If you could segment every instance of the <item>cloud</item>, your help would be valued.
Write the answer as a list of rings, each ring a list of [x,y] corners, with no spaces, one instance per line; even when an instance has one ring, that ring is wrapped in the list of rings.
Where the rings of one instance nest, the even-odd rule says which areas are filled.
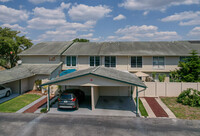
[[[12,0],[10,0],[0,0],[0,2],[8,2]]]
[[[93,37],[93,33],[90,33],[88,34],[81,35],[78,37],[83,38],[89,38]]]
[[[0,22],[5,23],[13,23],[21,21],[24,21],[28,19],[29,15],[27,11],[23,10],[19,10],[7,7],[8,6],[0,5]]]
[[[196,27],[192,29],[188,34],[188,36],[194,36],[199,38],[200,36],[200,27]]]
[[[200,23],[200,11],[192,12],[194,11],[186,11],[184,12],[176,13],[173,15],[168,16],[162,19],[161,20],[161,21],[166,22],[168,22],[179,21],[179,25],[183,26],[188,25],[199,25]]]
[[[116,21],[117,20],[127,19],[126,18],[124,15],[120,14],[112,19],[114,20]]]
[[[46,2],[56,2],[56,0],[30,0],[28,1],[34,4],[38,4]]]
[[[146,16],[149,12],[150,11],[147,11],[143,12],[143,15]]]
[[[140,26],[126,26],[125,28],[121,28],[119,29],[115,32],[116,36],[108,36],[107,39],[110,40],[120,41],[119,40],[137,41],[141,40],[142,41],[152,41],[159,40],[157,41],[170,40],[177,40],[182,38],[176,33],[178,32],[172,31],[158,31],[158,27],[156,26],[151,25],[147,26],[148,25],[144,25]]]
[[[22,35],[23,34],[27,34],[27,32],[25,32],[25,28],[20,26],[17,24],[12,25],[8,24],[4,24],[0,26],[3,27],[7,27],[17,31],[20,31]]]
[[[71,19],[75,21],[82,21],[95,20],[95,21],[106,16],[107,15],[112,11],[109,7],[101,5],[97,6],[90,6],[82,4],[80,4],[78,5],[72,6],[71,10],[70,8],[68,12],[68,13]]]
[[[171,0],[124,0],[124,2],[119,4],[120,7],[123,7],[129,10],[165,10],[167,7],[179,5],[184,5],[199,4],[200,2],[200,0],[175,0],[177,1]]]
[[[57,27],[61,25],[65,25],[66,23],[66,19],[65,14],[61,8],[51,9],[47,9],[43,7],[36,7],[33,11],[34,17],[26,23],[28,23],[28,28],[37,29],[41,29],[39,30],[46,29],[51,29]]]
[[[71,3],[66,3],[62,2],[60,6],[62,10],[63,9],[68,9],[71,5]]]

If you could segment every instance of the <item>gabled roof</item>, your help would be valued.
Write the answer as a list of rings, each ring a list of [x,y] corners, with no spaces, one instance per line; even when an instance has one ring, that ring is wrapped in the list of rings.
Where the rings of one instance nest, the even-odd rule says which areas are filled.
[[[98,42],[93,42],[79,43],[75,43],[66,50],[63,54],[64,55],[92,55],[107,56],[105,55],[114,56],[188,56],[192,49],[193,50],[197,50],[200,56],[200,42],[184,41],[166,42],[162,41],[160,42]]]
[[[0,71],[0,84],[4,84],[10,82],[22,79],[30,77],[38,74],[43,75],[49,75],[61,65],[63,63],[58,63],[60,64],[23,64],[15,67],[8,70]]]
[[[87,68],[89,69],[81,70],[77,71],[60,77],[56,78],[55,79],[48,82],[42,85],[42,86],[49,85],[64,81],[80,77],[88,75],[92,75],[113,80],[120,82],[126,83],[127,84],[141,87],[146,88],[146,85],[135,75],[131,73],[125,72],[118,70],[110,68],[102,67],[104,66],[98,66],[100,67]]]
[[[74,42],[69,42],[71,41],[67,42],[66,41],[64,42],[43,42],[35,45],[19,54],[19,56],[34,55],[60,55]]]

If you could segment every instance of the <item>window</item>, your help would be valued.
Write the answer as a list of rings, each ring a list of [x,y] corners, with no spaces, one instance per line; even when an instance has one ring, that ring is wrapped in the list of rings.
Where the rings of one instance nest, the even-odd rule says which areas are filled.
[[[105,67],[116,67],[116,57],[114,56],[105,56]]]
[[[100,64],[100,57],[98,56],[90,56],[90,66],[99,66]]]
[[[153,68],[165,69],[164,68],[164,57],[160,57],[156,56],[157,57],[153,57]]]
[[[131,58],[131,67],[134,68],[142,68],[142,57],[140,56],[134,56],[132,57]]]
[[[189,56],[180,56],[180,60],[181,62],[185,62],[185,60],[189,58]]]
[[[69,66],[76,66],[76,56],[67,56],[66,59],[66,65]]]

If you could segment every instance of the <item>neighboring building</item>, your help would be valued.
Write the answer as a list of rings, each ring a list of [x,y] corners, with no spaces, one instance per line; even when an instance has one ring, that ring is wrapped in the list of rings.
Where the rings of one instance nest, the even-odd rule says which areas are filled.
[[[22,64],[10,70],[0,72],[0,75],[8,76],[10,72],[10,75],[8,79],[1,76],[0,80],[0,84],[8,84],[12,82],[21,82],[17,83],[19,87],[17,88],[26,88],[21,90],[33,89],[33,83],[35,79],[50,79],[54,78],[58,76],[60,72],[69,69],[74,69],[79,70],[86,69],[92,67],[99,66],[103,66],[123,71],[127,71],[131,73],[142,73],[142,75],[148,75],[151,77],[153,72],[156,72],[158,76],[158,74],[167,74],[166,81],[169,81],[169,72],[178,68],[178,64],[180,60],[182,61],[184,57],[188,56],[191,50],[197,50],[200,56],[200,42],[182,41],[178,41],[174,42],[98,42],[75,43],[69,42],[46,42],[40,43],[23,52],[19,55],[22,61]],[[15,69],[27,74],[23,76],[16,74]],[[27,87],[22,87],[25,83],[31,84],[31,86]],[[146,78],[142,78],[142,80],[146,80]],[[34,79],[29,79],[34,76]],[[24,79],[24,84],[23,83],[22,83]]]

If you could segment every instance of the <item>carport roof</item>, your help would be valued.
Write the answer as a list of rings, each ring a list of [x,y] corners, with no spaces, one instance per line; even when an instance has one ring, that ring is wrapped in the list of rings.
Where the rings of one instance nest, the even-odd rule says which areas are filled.
[[[17,66],[11,69],[7,70],[0,71],[0,84],[4,84],[9,82],[13,82],[14,81],[26,78],[39,74],[44,75],[49,75],[63,63],[58,63],[60,64],[23,64],[19,66]]]
[[[88,68],[89,69],[81,70],[59,77],[44,84],[42,84],[42,86],[47,85],[49,85],[57,83],[68,80],[84,76],[89,75],[99,76],[100,77],[109,79],[114,80],[120,82],[126,83],[127,84],[141,87],[146,88],[146,85],[135,75],[131,73],[125,72],[111,68],[108,68],[101,66],[98,67]]]

